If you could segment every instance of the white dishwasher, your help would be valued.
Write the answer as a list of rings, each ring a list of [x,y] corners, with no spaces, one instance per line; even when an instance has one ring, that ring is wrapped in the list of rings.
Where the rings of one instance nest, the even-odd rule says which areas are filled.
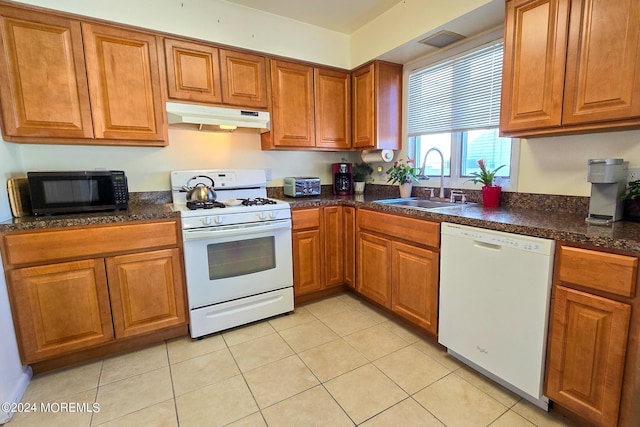
[[[543,394],[543,380],[553,261],[554,241],[447,223],[441,223],[440,299],[439,304],[439,342],[448,348],[450,354],[540,407],[548,411],[548,400]]]

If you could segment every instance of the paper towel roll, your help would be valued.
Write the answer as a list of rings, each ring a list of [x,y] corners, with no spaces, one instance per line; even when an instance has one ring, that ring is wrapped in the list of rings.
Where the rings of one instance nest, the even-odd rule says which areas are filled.
[[[392,161],[394,156],[394,150],[372,150],[368,151],[366,150],[362,152],[361,157],[362,161],[366,163],[381,162],[387,162],[387,163]]]

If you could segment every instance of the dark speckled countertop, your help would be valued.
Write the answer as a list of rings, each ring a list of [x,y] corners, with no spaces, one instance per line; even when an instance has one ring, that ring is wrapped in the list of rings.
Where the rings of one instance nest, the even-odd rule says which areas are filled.
[[[362,208],[367,208],[417,217],[525,235],[592,245],[605,248],[636,252],[640,252],[640,222],[619,221],[609,226],[590,225],[585,222],[585,215],[576,213],[527,209],[512,207],[485,208],[480,204],[470,204],[447,208],[440,208],[436,211],[426,211],[409,207],[389,205],[374,202],[386,197],[367,196],[363,197],[349,196],[323,196],[316,198],[284,198],[295,208],[340,204]]]
[[[269,194],[270,197],[280,198],[291,203],[292,208],[299,208],[332,205],[345,205],[401,214],[414,217],[448,222],[525,235],[592,245],[600,247],[640,253],[640,222],[619,221],[609,226],[597,226],[584,223],[585,214],[546,209],[539,211],[525,204],[525,208],[506,203],[498,208],[483,208],[481,204],[470,204],[447,208],[441,208],[436,211],[426,211],[414,208],[375,203],[376,200],[394,197],[387,195],[347,196],[334,196],[323,192],[323,196],[296,198],[285,197],[281,194]],[[129,210],[88,214],[59,215],[39,217],[32,216],[0,222],[0,232],[102,224],[133,221],[179,218],[179,213],[172,210],[170,192],[139,193],[130,201]]]

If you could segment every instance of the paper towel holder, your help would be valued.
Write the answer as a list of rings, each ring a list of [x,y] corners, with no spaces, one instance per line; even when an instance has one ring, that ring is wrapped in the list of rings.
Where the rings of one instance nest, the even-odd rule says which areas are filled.
[[[364,163],[380,162],[390,163],[393,159],[395,154],[393,150],[384,149],[380,150],[363,150],[361,153],[361,158]]]

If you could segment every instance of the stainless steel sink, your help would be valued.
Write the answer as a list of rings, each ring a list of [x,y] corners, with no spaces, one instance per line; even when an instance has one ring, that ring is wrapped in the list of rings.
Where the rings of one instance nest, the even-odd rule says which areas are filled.
[[[471,205],[474,203],[468,203],[464,204],[460,202],[455,202],[437,201],[428,199],[418,198],[398,198],[394,199],[390,199],[378,200],[374,203],[380,203],[399,206],[404,206],[423,209],[428,210],[432,210],[441,208],[454,207],[459,207],[467,205]]]

